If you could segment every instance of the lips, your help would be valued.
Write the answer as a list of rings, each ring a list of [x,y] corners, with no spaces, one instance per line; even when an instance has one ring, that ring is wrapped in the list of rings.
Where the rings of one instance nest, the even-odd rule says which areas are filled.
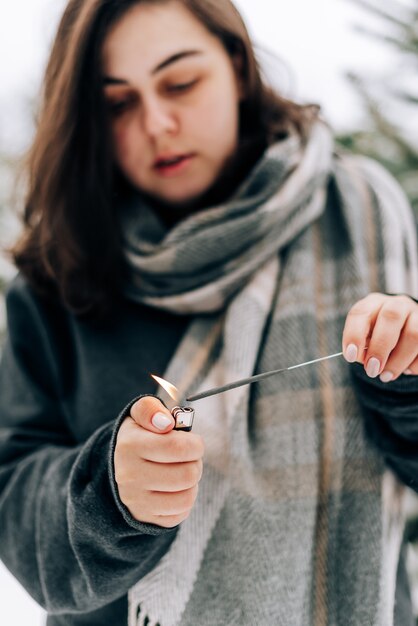
[[[159,156],[156,160],[154,164],[154,167],[163,167],[168,165],[172,165],[179,162],[188,156],[189,155],[183,154],[173,154],[171,155],[165,155]]]
[[[195,156],[192,152],[188,154],[170,154],[160,155],[155,161],[153,165],[154,169],[161,174],[166,174],[175,173],[181,171],[191,160]]]

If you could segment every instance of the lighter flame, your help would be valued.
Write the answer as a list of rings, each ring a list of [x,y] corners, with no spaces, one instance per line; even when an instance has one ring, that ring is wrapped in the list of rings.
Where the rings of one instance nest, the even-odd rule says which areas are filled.
[[[152,378],[168,393],[173,400],[177,400],[179,395],[178,389],[172,384],[169,382],[155,375],[151,375]]]

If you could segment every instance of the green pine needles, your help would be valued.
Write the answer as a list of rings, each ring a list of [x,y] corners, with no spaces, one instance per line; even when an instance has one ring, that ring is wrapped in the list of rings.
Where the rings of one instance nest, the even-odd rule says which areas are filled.
[[[418,0],[387,0],[383,3],[379,0],[349,0],[373,16],[377,25],[374,29],[356,26],[356,30],[369,37],[379,41],[393,51],[394,67],[382,68],[378,76],[364,76],[350,72],[346,76],[361,98],[365,112],[365,128],[348,133],[339,138],[340,142],[349,149],[369,156],[381,162],[397,179],[403,187],[409,198],[418,220],[418,24]]]

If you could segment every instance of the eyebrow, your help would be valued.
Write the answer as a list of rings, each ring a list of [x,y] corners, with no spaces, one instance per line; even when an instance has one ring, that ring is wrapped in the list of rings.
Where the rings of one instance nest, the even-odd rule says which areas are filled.
[[[174,54],[169,57],[163,61],[154,68],[151,73],[153,75],[157,74],[158,72],[175,63],[185,58],[202,54],[200,50],[185,50]],[[129,81],[119,78],[108,76],[103,77],[103,85],[124,85],[129,84]]]

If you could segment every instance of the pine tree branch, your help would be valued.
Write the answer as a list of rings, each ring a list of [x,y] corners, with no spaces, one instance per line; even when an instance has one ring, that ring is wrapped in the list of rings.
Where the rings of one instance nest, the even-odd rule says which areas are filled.
[[[382,43],[388,44],[395,48],[399,51],[405,53],[405,52],[416,56],[418,47],[418,40],[414,37],[408,37],[406,32],[401,38],[381,33],[359,25],[356,25],[352,28],[358,33],[374,39]]]
[[[353,73],[346,73],[347,78],[362,97],[369,114],[374,123],[376,129],[379,133],[388,138],[396,145],[402,154],[403,160],[412,162],[418,166],[418,153],[411,144],[410,144],[402,137],[400,129],[387,119],[381,112],[380,106],[372,96],[368,92],[362,79],[357,75]]]
[[[397,26],[403,29],[407,22],[407,18],[411,16],[405,14],[405,19],[396,16],[395,14],[381,8],[381,6],[377,5],[366,0],[350,0],[351,4],[355,4],[369,12],[374,14],[393,25]],[[400,9],[399,5],[392,3],[392,6],[395,11]]]
[[[396,98],[403,100],[405,103],[410,104],[416,106],[418,105],[418,95],[414,95],[406,92],[402,90],[391,90],[391,94]]]

